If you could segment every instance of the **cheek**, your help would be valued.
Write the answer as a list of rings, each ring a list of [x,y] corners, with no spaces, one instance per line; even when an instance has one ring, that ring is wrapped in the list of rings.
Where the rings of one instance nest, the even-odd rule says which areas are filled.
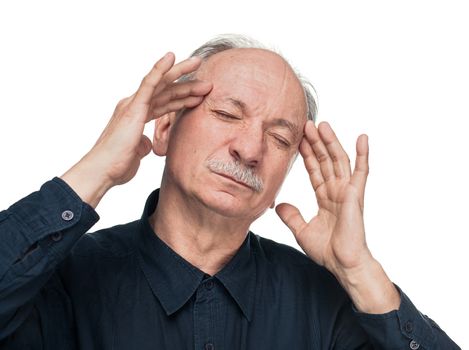
[[[203,161],[202,158],[206,157],[215,149],[219,148],[224,134],[215,123],[210,123],[209,118],[201,114],[190,113],[180,118],[184,118],[177,123],[172,131],[168,151],[168,157],[178,158],[178,162],[191,163]]]
[[[283,182],[288,174],[293,157],[282,152],[272,152],[271,156],[265,158],[264,161],[263,172],[267,183],[265,184],[270,186],[275,192],[275,188],[280,187]]]

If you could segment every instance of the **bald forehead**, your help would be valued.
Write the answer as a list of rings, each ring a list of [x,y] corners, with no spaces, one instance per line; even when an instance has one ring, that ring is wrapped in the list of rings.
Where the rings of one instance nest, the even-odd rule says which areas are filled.
[[[254,48],[236,48],[232,49],[225,50],[211,56],[207,61],[208,62],[216,63],[226,59],[241,58],[248,62],[250,61],[255,62],[260,61],[269,61],[270,63],[277,64],[281,66],[288,66],[288,63],[278,54],[272,51],[266,49]]]
[[[269,68],[270,71],[277,73],[283,72],[284,75],[288,74],[290,79],[291,78],[298,80],[295,73],[288,63],[278,54],[270,50],[255,48],[237,48],[233,49],[229,49],[210,56],[201,66],[198,71],[197,76],[200,77],[220,67],[232,66],[238,64],[242,64],[248,66],[262,65]]]
[[[278,54],[269,50],[253,48],[243,48],[239,49],[229,49],[210,56],[207,60],[203,62],[196,74],[197,78],[210,81],[214,83],[214,87],[211,96],[215,95],[231,93],[235,90],[235,84],[239,93],[240,90],[249,90],[264,91],[259,96],[265,97],[270,104],[286,108],[298,115],[303,115],[306,123],[306,101],[303,87],[294,71],[288,63]],[[220,85],[225,88],[219,89]]]

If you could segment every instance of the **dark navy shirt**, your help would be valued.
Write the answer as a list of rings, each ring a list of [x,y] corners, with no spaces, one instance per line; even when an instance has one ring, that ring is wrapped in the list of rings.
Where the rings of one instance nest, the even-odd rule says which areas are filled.
[[[374,315],[357,312],[347,295],[332,275],[301,252],[250,232],[230,262],[214,276],[209,276],[186,261],[158,238],[149,223],[148,217],[155,210],[158,199],[158,190],[149,196],[140,220],[85,234],[99,219],[97,213],[87,204],[61,179],[55,178],[43,185],[39,191],[31,194],[0,213],[0,349],[53,349],[114,350],[195,349],[199,350],[238,349],[459,349],[435,323],[418,311],[402,291],[400,309],[384,314]]]

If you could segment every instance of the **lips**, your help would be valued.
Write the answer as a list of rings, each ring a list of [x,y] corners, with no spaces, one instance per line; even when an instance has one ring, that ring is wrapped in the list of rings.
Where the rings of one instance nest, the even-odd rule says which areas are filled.
[[[215,172],[214,173],[220,176],[230,180],[238,184],[248,188],[252,190],[252,188],[248,185],[245,183],[240,181],[229,175],[223,173]]]

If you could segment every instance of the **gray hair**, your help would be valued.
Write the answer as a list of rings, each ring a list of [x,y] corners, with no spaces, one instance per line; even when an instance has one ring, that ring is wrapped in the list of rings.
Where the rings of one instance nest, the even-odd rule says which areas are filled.
[[[227,34],[218,36],[202,45],[193,52],[189,57],[198,56],[204,61],[215,54],[226,50],[240,48],[253,48],[269,50],[279,55],[287,62],[288,62],[281,54],[276,51],[266,47],[259,42],[246,36],[230,34]],[[315,121],[318,113],[317,96],[316,92],[312,84],[296,70],[292,68],[294,71],[303,88],[307,105],[307,118],[310,120]],[[186,81],[194,78],[194,72],[181,77],[178,81]]]

